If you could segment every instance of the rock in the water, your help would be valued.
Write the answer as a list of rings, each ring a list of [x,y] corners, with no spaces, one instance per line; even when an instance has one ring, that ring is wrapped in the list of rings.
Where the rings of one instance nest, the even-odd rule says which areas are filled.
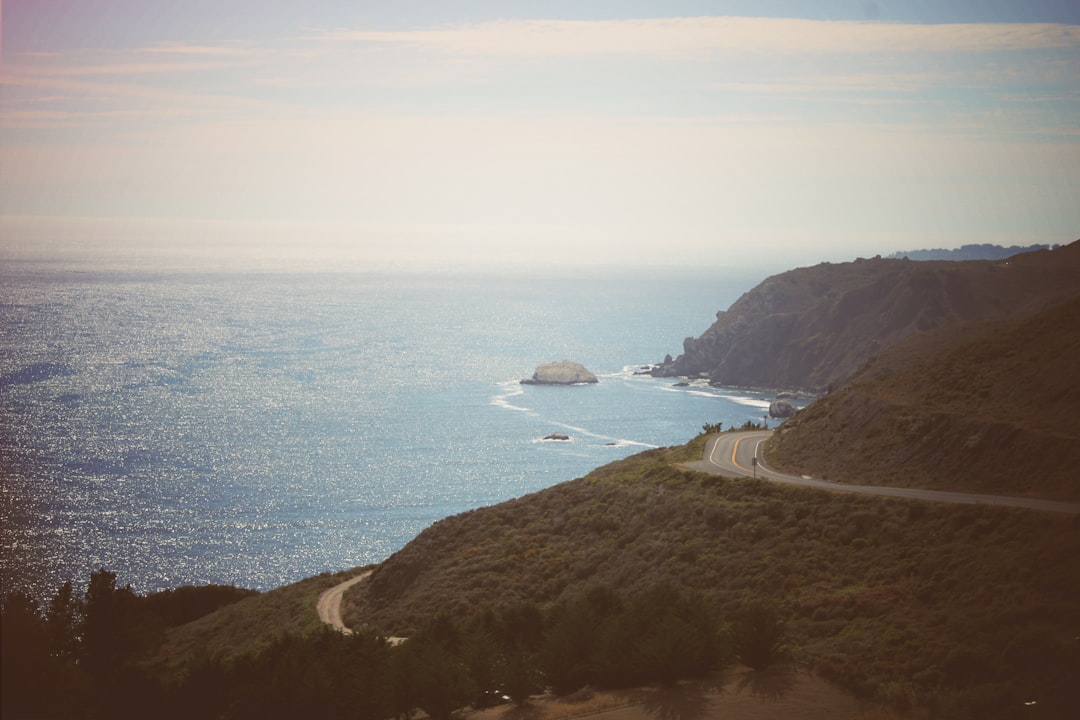
[[[520,380],[522,384],[571,385],[575,384],[598,383],[598,378],[579,363],[568,360],[563,360],[557,362],[543,363],[537,367],[532,378]]]
[[[779,401],[772,402],[769,407],[769,416],[775,418],[788,418],[795,414],[796,409],[791,403],[786,400],[777,400]]]
[[[569,436],[563,433],[553,433],[542,438],[545,440],[568,441],[571,438]]]

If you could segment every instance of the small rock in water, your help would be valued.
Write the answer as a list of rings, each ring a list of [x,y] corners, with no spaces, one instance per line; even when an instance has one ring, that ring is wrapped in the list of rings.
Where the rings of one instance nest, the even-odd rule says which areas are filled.
[[[549,440],[566,441],[571,440],[569,436],[563,433],[553,433],[548,435],[543,438],[545,440]]]

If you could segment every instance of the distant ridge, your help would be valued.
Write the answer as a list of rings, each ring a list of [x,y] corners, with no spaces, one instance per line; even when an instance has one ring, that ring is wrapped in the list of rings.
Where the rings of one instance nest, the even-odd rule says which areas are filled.
[[[1077,271],[1080,267],[1080,240],[1067,246],[1013,255],[1007,262],[999,260],[914,262],[906,260],[876,258],[839,264],[824,263],[771,276],[742,296],[699,337],[685,339],[681,356],[665,358],[652,372],[659,377],[704,377],[714,385],[806,390],[821,393],[844,380],[877,354],[914,334],[929,331],[956,322],[971,322],[1016,317],[1041,311],[1078,293]]]
[[[1040,250],[1057,249],[1058,245],[1037,244],[1024,247],[1018,246],[1007,247],[990,244],[967,244],[955,249],[948,249],[940,248],[902,251],[893,253],[885,257],[892,259],[907,259],[917,261],[943,260],[954,261],[979,260],[1000,260],[1022,253]]]

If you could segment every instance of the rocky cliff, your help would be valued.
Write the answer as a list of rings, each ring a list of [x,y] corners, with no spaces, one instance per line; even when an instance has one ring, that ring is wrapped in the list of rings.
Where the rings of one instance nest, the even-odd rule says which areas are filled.
[[[875,258],[839,264],[825,263],[772,276],[741,297],[726,311],[717,312],[717,321],[698,338],[686,338],[681,356],[668,358],[653,371],[658,376],[706,377],[715,385],[785,388],[822,392],[847,377],[883,350],[913,335],[950,324],[1013,317],[1041,310],[1069,296],[1077,286],[1076,270],[1080,265],[1080,241],[1068,246],[1018,255],[1003,261],[921,262]]]

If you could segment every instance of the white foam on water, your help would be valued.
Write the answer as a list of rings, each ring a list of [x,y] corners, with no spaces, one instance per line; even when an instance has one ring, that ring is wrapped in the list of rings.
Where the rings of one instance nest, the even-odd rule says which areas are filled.
[[[718,396],[738,404],[767,410],[770,406],[770,401],[747,396],[733,395],[720,395]]]
[[[524,389],[519,381],[505,381],[498,384],[503,392],[495,396],[490,399],[490,404],[502,408],[522,412],[533,415],[537,414],[532,409],[514,404],[510,399],[524,394]]]
[[[559,422],[552,422],[553,425],[575,433],[596,439],[611,442],[618,446],[624,447],[629,446],[638,446],[648,448],[654,448],[658,447],[657,445],[626,439],[622,439],[593,432],[586,429]]]

